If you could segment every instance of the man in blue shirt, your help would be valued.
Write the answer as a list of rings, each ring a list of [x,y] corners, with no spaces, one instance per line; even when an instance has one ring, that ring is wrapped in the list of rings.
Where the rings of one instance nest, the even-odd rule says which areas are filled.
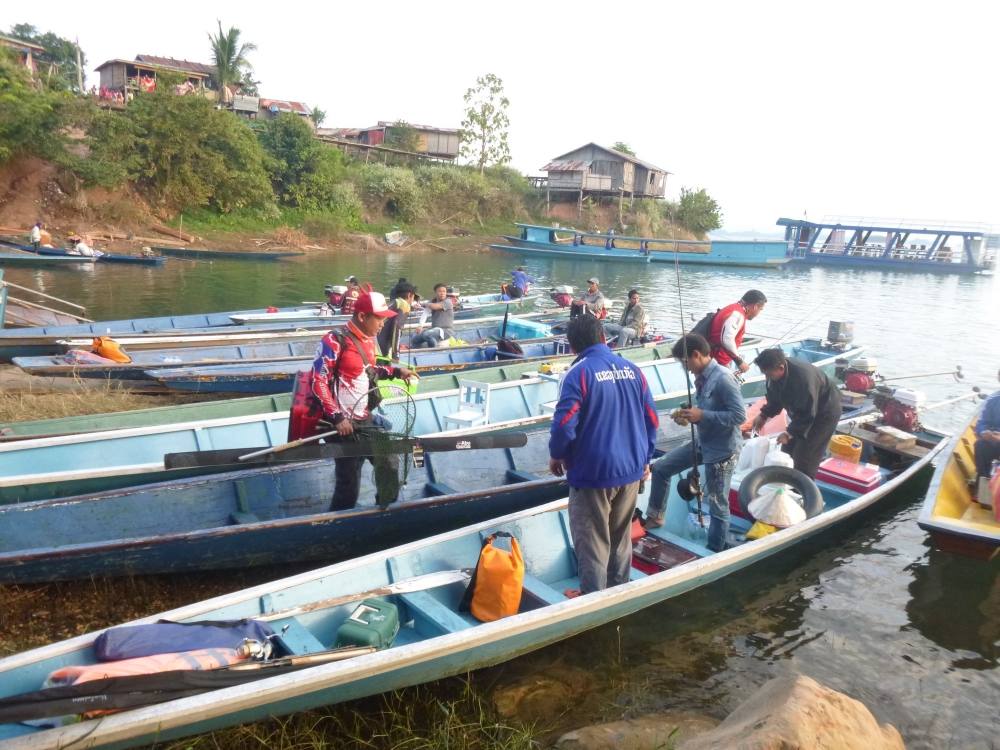
[[[697,428],[699,462],[705,465],[704,494],[709,504],[711,518],[707,545],[713,552],[726,549],[730,516],[728,499],[730,482],[737,460],[740,441],[740,425],[746,420],[746,411],[739,387],[731,372],[712,358],[710,345],[704,337],[696,334],[688,334],[672,346],[672,353],[675,358],[684,360],[686,348],[686,367],[696,378],[696,407],[678,410],[675,418],[695,424]],[[670,478],[693,466],[693,449],[690,441],[666,454],[653,465],[650,495],[647,511],[647,528],[662,527]]]
[[[512,280],[512,284],[507,290],[508,295],[513,299],[519,298],[527,295],[530,289],[532,283],[536,282],[535,278],[527,273],[521,265],[511,272]]]
[[[648,475],[658,428],[658,418],[652,396],[641,369],[611,351],[605,343],[601,322],[593,316],[579,316],[570,322],[566,336],[577,357],[563,378],[550,432],[550,470],[557,476],[566,475],[569,486],[569,524],[576,555],[580,589],[567,591],[567,596],[589,593],[629,581],[632,553],[630,531],[640,481]]]
[[[977,475],[981,477],[990,477],[993,460],[1000,460],[1000,390],[989,397],[984,405],[975,427],[976,441],[974,446]]]

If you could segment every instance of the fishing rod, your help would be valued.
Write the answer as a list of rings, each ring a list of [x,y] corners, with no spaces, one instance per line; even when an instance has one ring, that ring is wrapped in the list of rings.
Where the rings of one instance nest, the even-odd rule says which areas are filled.
[[[702,507],[702,493],[698,463],[698,447],[696,429],[694,422],[689,422],[691,433],[692,457],[693,468],[688,475],[688,484],[690,491],[696,502],[697,517],[700,528],[705,528]],[[684,315],[678,254],[675,249],[675,269],[682,336],[681,337],[684,358],[685,380],[689,410],[693,405],[690,378],[686,332],[684,321]]]
[[[913,374],[905,376],[898,376],[887,378],[879,378],[880,382],[887,382],[905,379],[919,378],[940,376],[949,375],[954,377],[957,382],[965,378],[961,365],[956,365],[954,370],[938,372]]]

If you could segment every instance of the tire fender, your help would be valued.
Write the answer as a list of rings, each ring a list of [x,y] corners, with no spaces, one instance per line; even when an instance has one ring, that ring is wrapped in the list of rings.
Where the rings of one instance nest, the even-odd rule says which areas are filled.
[[[762,486],[774,483],[790,484],[803,498],[803,506],[808,518],[812,518],[821,513],[824,507],[824,503],[821,492],[813,480],[801,472],[792,468],[783,466],[764,466],[753,470],[747,474],[740,484],[738,495],[739,504],[742,511],[749,516],[748,506]]]

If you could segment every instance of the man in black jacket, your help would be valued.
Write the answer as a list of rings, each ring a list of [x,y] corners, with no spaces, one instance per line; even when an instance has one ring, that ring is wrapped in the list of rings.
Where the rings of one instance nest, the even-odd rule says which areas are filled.
[[[781,349],[765,349],[754,361],[767,378],[766,403],[753,425],[755,430],[759,430],[767,420],[786,409],[789,419],[787,430],[778,437],[778,441],[794,460],[794,468],[814,479],[819,465],[824,456],[830,439],[834,433],[841,416],[841,403],[838,389],[828,376],[811,364],[800,360],[787,358]]]

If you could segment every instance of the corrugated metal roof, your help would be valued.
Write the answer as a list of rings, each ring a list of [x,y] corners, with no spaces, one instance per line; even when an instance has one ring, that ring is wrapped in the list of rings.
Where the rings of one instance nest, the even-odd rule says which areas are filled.
[[[589,169],[591,162],[579,160],[569,161],[558,161],[553,161],[541,168],[544,172],[566,172],[585,171]]]
[[[639,165],[649,170],[669,174],[671,173],[664,169],[625,153],[601,145],[594,142],[589,143],[556,157],[553,163],[558,162],[562,157],[588,147],[591,146],[621,158],[632,163]]]
[[[170,60],[170,58],[152,58],[148,56],[137,56],[135,60],[117,59],[109,59],[96,68],[97,72],[113,64],[131,65],[145,68],[175,71],[199,77],[211,77],[214,73],[214,68],[210,66],[204,66],[198,63],[188,63],[184,61],[172,61],[176,63],[187,63],[188,67],[183,67],[170,63],[153,62],[154,59],[165,60]],[[208,68],[208,73],[193,69],[190,65],[204,68]]]
[[[35,51],[44,52],[45,48],[38,44],[2,34],[0,34],[0,42],[8,46],[17,46],[27,48]]]
[[[433,126],[410,123],[405,123],[411,128],[422,131],[431,131],[450,134],[458,134],[461,130],[450,128],[444,128]],[[395,125],[397,121],[378,121],[378,125],[371,128],[367,128],[364,130],[371,130],[379,128],[391,127]]]
[[[260,98],[260,104],[261,108],[271,110],[276,107],[278,112],[291,112],[304,115],[310,115],[312,111],[308,106],[300,102]]]
[[[137,55],[135,59],[138,62],[163,66],[198,74],[209,76],[213,76],[216,70],[215,66],[206,64],[173,58],[148,55]]]

